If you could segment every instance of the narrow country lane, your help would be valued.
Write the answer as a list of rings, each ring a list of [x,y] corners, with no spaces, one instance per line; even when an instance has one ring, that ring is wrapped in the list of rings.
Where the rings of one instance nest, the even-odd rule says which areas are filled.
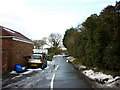
[[[83,77],[79,72],[80,71],[77,71],[74,67],[74,66],[69,63],[67,63],[65,58],[61,57],[57,57],[53,59],[54,65],[55,66],[54,71],[53,69],[51,73],[47,73],[51,76],[48,77],[52,76],[51,79],[52,80],[48,83],[49,80],[45,78],[44,78],[42,82],[39,82],[33,86],[31,87],[34,88],[52,88],[50,89],[59,88],[91,88],[91,90],[92,90],[92,89],[90,85],[87,81],[85,81]]]
[[[90,85],[79,72],[79,71],[75,69],[73,65],[65,61],[67,61],[67,60],[61,56],[58,56],[53,58],[52,62],[50,62],[48,63],[48,67],[43,70],[37,70],[36,72],[36,70],[28,74],[24,74],[28,72],[21,73],[17,76],[14,77],[10,80],[14,80],[17,81],[3,86],[3,88],[26,88],[30,89],[35,88],[39,88],[37,89],[43,88],[51,90],[58,88],[74,88],[72,89],[79,88],[77,89],[82,88],[87,88],[92,89]]]
[[[68,63],[67,63],[65,58],[63,58],[59,57],[55,59],[56,64],[60,65],[59,66],[58,69],[55,74],[54,85],[53,83],[53,88],[91,88],[90,84],[84,80],[83,76],[72,66],[74,65],[72,65]]]

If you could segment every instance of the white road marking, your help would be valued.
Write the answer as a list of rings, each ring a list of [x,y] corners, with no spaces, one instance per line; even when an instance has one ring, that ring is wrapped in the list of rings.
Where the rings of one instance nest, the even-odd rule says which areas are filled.
[[[55,73],[54,72],[51,82],[51,90],[53,90],[53,85],[55,77]],[[59,65],[57,65],[57,68],[56,66],[55,71],[58,69]]]
[[[53,84],[55,76],[55,74],[54,72],[51,82],[51,90],[53,90]]]
[[[58,69],[59,65],[57,65],[57,68],[56,66],[55,71]]]

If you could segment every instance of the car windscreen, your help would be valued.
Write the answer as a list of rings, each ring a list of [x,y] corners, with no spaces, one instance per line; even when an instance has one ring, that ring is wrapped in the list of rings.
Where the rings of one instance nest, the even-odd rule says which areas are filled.
[[[38,55],[33,55],[32,54],[31,59],[40,59],[42,57]]]

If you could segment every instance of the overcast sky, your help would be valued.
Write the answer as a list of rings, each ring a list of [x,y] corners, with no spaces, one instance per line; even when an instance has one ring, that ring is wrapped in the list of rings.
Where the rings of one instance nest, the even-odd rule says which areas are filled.
[[[76,27],[77,25],[82,23],[86,18],[92,14],[96,13],[99,14],[103,8],[109,5],[115,5],[115,2],[120,0],[0,0],[0,25],[1,25],[19,32],[23,34],[33,40],[38,39],[40,39],[44,37],[48,37],[51,33],[57,33],[64,34],[65,30],[70,28],[71,27]]]

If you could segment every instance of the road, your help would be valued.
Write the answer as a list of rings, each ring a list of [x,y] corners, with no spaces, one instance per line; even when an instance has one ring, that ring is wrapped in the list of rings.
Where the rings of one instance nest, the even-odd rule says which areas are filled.
[[[41,70],[32,72],[32,74],[28,74],[26,75],[20,74],[22,77],[18,82],[16,77],[16,82],[9,84],[3,87],[4,88],[47,88],[51,89],[56,88],[91,88],[90,84],[89,84],[79,72],[79,71],[76,70],[70,63],[66,62],[66,59],[62,57],[58,56],[60,57],[57,57],[53,58],[53,61],[49,63],[47,68],[45,70]],[[19,79],[19,76],[18,77]]]
[[[48,83],[49,80],[45,78],[44,78],[42,82],[39,82],[33,86],[31,87],[34,88],[47,88],[45,87],[50,88],[91,88],[90,84],[86,81],[85,81],[83,77],[73,66],[73,65],[70,64],[66,62],[66,59],[61,57],[56,57],[58,58],[54,58],[53,60],[55,63],[55,69],[52,73],[52,77],[50,83]]]

